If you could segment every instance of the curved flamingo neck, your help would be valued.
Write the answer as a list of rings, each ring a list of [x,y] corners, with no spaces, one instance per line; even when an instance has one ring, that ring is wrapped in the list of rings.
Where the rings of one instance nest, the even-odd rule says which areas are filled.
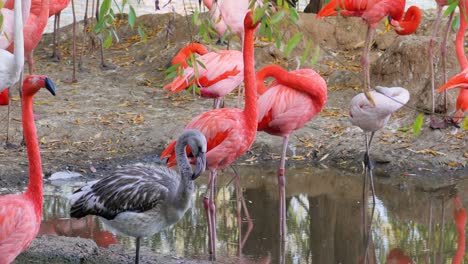
[[[246,16],[244,23],[245,30],[243,40],[243,51],[244,71],[245,93],[245,106],[243,112],[246,118],[248,130],[256,132],[258,123],[257,120],[258,113],[257,112],[257,98],[255,74],[254,49],[254,32],[257,25],[252,25],[252,13],[253,12],[249,11]]]
[[[411,6],[407,11],[402,21],[397,22],[398,26],[395,30],[396,33],[400,35],[408,35],[414,33],[417,29],[421,21],[422,16],[422,12],[419,8],[415,6]]]
[[[466,8],[463,7],[461,1],[459,5],[460,11],[460,27],[457,33],[456,38],[456,51],[457,57],[462,71],[468,67],[468,61],[465,55],[464,50],[464,35],[467,27],[467,23],[466,18],[467,20]]]
[[[34,204],[37,214],[42,215],[42,202],[43,200],[42,193],[43,188],[42,183],[42,168],[41,159],[36,129],[34,121],[33,108],[33,100],[32,95],[23,92],[22,105],[22,118],[23,130],[29,164],[29,183],[25,195],[30,197],[30,199]]]
[[[267,89],[264,84],[264,79],[267,77],[272,77],[276,79],[279,84],[284,85],[298,91],[308,94],[313,100],[316,107],[321,108],[325,103],[327,98],[326,93],[325,80],[322,84],[320,81],[310,77],[298,74],[293,72],[289,72],[277,65],[268,65],[263,68],[257,72],[257,90],[259,94],[264,93]]]
[[[188,66],[186,61],[190,54],[195,53],[199,54],[200,55],[204,55],[208,53],[208,49],[204,46],[198,43],[191,43],[181,49],[172,60],[172,65],[174,65],[178,63],[182,66],[181,67],[185,68]]]

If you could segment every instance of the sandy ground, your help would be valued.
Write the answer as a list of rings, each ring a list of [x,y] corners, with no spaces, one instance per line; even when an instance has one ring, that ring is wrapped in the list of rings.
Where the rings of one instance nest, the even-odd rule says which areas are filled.
[[[165,146],[183,130],[184,125],[196,115],[211,108],[213,101],[200,99],[186,93],[169,96],[163,90],[165,70],[172,57],[194,34],[183,17],[168,15],[146,15],[138,19],[148,31],[148,41],[141,42],[136,32],[123,23],[118,28],[120,42],[104,52],[106,62],[116,68],[104,70],[100,69],[99,50],[88,43],[83,46],[79,35],[79,51],[84,50],[83,66],[86,70],[77,72],[78,83],[69,84],[64,81],[71,76],[70,37],[72,27],[65,27],[62,36],[63,61],[53,63],[48,57],[51,53],[51,35],[45,35],[35,53],[37,73],[48,75],[56,84],[58,96],[54,97],[43,91],[35,97],[36,124],[40,143],[45,177],[56,171],[67,169],[97,177],[117,164],[131,162],[150,154],[159,154]],[[415,138],[410,128],[422,104],[427,106],[427,63],[423,63],[428,46],[424,44],[430,31],[430,21],[425,20],[415,36],[398,37],[392,32],[377,35],[372,54],[372,83],[386,86],[399,82],[411,91],[410,108],[404,108],[394,114],[387,127],[377,134],[371,151],[376,163],[375,176],[401,178],[416,182],[451,182],[468,174],[467,164],[468,154],[467,140],[468,132],[453,128],[435,130],[429,129],[427,116],[421,135]],[[359,63],[366,27],[357,19],[331,18],[319,21],[311,14],[303,14],[300,29],[321,48],[317,64],[311,66],[328,81],[328,101],[324,110],[304,127],[291,136],[288,163],[302,163],[325,167],[334,167],[349,171],[361,172],[365,138],[359,128],[351,126],[348,117],[348,103],[358,91],[361,76]],[[27,182],[27,161],[24,147],[2,149],[0,153],[0,186],[12,190],[24,187]],[[238,163],[278,162],[281,139],[260,132],[252,148]],[[256,68],[275,62],[294,70],[306,42],[301,43],[289,58],[285,59],[272,43],[258,41],[256,47]],[[56,239],[67,241],[72,249],[89,255],[90,263],[101,262],[103,254],[95,245],[81,246],[91,241],[46,237],[42,236],[22,257],[33,256],[43,244],[58,243]],[[14,144],[19,144],[21,137],[21,125],[19,99],[16,93],[12,103],[10,135]],[[6,106],[0,109],[0,131],[6,130]],[[457,72],[457,65],[452,51],[449,55],[449,74]],[[390,58],[391,53],[416,63],[408,65]],[[400,53],[403,45],[417,45],[410,54]],[[233,95],[226,98],[225,106],[235,106],[237,98]],[[299,28],[293,26],[284,31],[292,36]],[[393,69],[402,67],[391,74],[398,74],[398,78],[381,69]],[[178,260],[161,263],[204,263]],[[70,257],[69,263],[79,263]],[[82,32],[82,23],[77,30]],[[3,131],[0,140],[6,137]]]

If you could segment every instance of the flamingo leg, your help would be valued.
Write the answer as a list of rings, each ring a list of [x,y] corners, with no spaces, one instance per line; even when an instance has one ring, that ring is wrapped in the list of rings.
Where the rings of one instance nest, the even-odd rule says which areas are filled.
[[[283,145],[281,158],[277,174],[278,178],[279,196],[279,203],[280,231],[279,229],[280,234],[280,238],[284,241],[286,240],[286,234],[287,230],[286,221],[286,208],[285,187],[286,183],[285,172],[285,161],[288,143],[289,135],[283,137]]]
[[[238,234],[239,232],[238,239],[238,256],[240,257],[242,253],[242,205],[241,200],[242,192],[240,182],[240,176],[239,178],[237,174],[235,177],[236,185],[236,198],[237,214]]]
[[[431,100],[432,104],[431,113],[434,114],[435,110],[435,80],[434,59],[434,52],[435,38],[440,24],[442,11],[442,6],[438,4],[437,9],[436,20],[435,20],[433,29],[429,43],[429,50],[428,48],[430,66],[431,82]]]
[[[58,22],[57,20],[58,14],[55,14],[54,19],[54,23],[53,40],[53,52],[51,56],[52,59],[58,60],[57,55],[56,57],[57,51],[57,27],[58,29],[57,22]]]
[[[450,14],[444,34],[444,36],[441,47],[441,55],[443,71],[442,77],[443,75],[443,83],[447,83],[447,66],[446,61],[447,55],[447,43],[450,30],[452,22],[454,18],[454,12],[453,10]],[[448,113],[447,112],[447,93],[445,89],[444,91],[444,114]]]
[[[364,247],[365,251],[364,252],[364,263],[368,263],[368,255],[371,232],[373,218],[375,211],[375,191],[372,171],[373,167],[373,163],[370,158],[370,146],[373,138],[376,132],[371,132],[370,139],[367,133],[365,133],[366,151],[364,159],[365,171],[363,189],[363,227]],[[367,179],[368,175],[370,180],[369,179],[371,189],[372,197],[372,205],[371,216],[368,225],[367,222]]]
[[[244,210],[244,213],[246,217],[247,223],[248,225],[247,230],[242,241],[241,242],[241,247],[242,249],[244,245],[250,234],[253,229],[253,222],[250,215],[242,192],[241,193],[241,198],[242,206]]]
[[[76,16],[75,9],[74,0],[71,0],[72,7],[73,21],[73,26],[72,53],[73,69],[72,78],[71,82],[77,82],[76,75]]]
[[[209,248],[210,260],[214,261],[216,258],[216,212],[215,199],[216,195],[215,191],[217,172],[216,170],[211,170],[210,175],[208,187],[209,191],[209,197],[207,198],[205,197],[203,201],[207,216],[208,232],[209,239],[208,240],[209,244]]]
[[[140,252],[140,239],[141,239],[140,237],[136,237],[136,249],[135,260],[135,264],[138,264],[139,262],[140,256],[139,252],[140,254],[139,250]]]
[[[10,102],[8,102],[7,115],[7,125],[6,134],[5,147],[9,148],[8,147],[10,146],[9,139],[10,121],[10,114],[11,110],[10,106]],[[8,100],[10,100],[9,98],[11,98],[11,89],[9,88],[7,88],[8,90]]]
[[[369,54],[373,40],[373,39],[375,32],[375,28],[369,25],[368,28],[365,41],[364,48],[361,59],[361,64],[363,69],[364,81],[364,92],[367,98],[371,104],[375,105],[374,101],[369,92],[370,92],[370,69]]]

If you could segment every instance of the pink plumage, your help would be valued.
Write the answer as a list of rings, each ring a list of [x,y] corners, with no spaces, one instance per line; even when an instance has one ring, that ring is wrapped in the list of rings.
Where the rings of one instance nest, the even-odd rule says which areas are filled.
[[[197,65],[198,77],[196,75],[195,69],[192,67],[185,68],[182,76],[178,76],[170,83],[164,86],[164,90],[170,90],[170,94],[181,91],[195,84],[199,87],[201,97],[219,99],[223,97],[241,84],[244,78],[244,66],[242,58],[242,52],[234,50],[221,50],[217,52],[209,52],[197,58],[203,65]]]
[[[252,15],[250,11],[245,17],[245,33],[243,47],[243,67],[246,91],[244,110],[233,108],[229,108],[215,109],[204,113],[194,118],[185,128],[188,129],[197,129],[205,135],[207,142],[206,164],[210,174],[210,180],[209,184],[210,194],[210,198],[206,205],[208,219],[209,241],[210,255],[215,256],[216,244],[216,229],[215,198],[215,187],[217,174],[217,170],[224,169],[246,152],[250,147],[255,139],[257,127],[257,96],[255,84],[254,51],[254,31],[259,22],[253,24]],[[168,164],[173,165],[175,161],[175,155],[174,150],[175,142],[173,142],[161,153],[161,158],[168,158]]]
[[[258,131],[264,131],[270,134],[283,137],[283,145],[280,162],[277,173],[279,193],[279,209],[280,223],[279,228],[280,236],[283,240],[286,233],[286,226],[285,161],[288,142],[290,134],[294,131],[302,127],[318,113],[323,109],[327,99],[327,86],[325,80],[317,73],[311,69],[301,69],[289,72],[277,65],[269,65],[259,70],[256,75],[257,89],[260,96],[258,100]],[[265,77],[274,77],[275,81],[267,89],[264,84]]]
[[[29,184],[25,193],[18,195],[10,195],[0,196],[0,264],[6,264],[10,263],[23,251],[29,246],[38,233],[42,217],[42,166],[33,113],[33,102],[32,97],[40,88],[45,87],[55,96],[55,89],[53,83],[45,76],[37,76],[31,75],[26,77],[23,83],[22,112],[22,117],[24,136],[26,142],[29,165]]]
[[[48,19],[49,15],[49,0],[41,0],[39,5],[36,1],[32,2],[29,16],[23,30],[24,34],[24,52],[28,62],[30,75],[33,71],[34,60],[33,62],[33,51],[40,41],[43,33],[47,24]],[[14,44],[12,42],[8,48],[8,51],[13,52],[14,48]]]

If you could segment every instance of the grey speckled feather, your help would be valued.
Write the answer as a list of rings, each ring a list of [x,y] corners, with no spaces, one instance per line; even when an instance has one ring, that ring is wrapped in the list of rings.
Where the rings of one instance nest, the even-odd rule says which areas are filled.
[[[125,211],[136,212],[144,212],[171,198],[170,190],[177,190],[180,180],[180,176],[175,171],[163,166],[157,166],[149,164],[136,164],[123,167],[115,171],[110,175],[93,184],[83,194],[84,187],[75,191],[74,194],[82,194],[80,198],[73,202],[70,213],[72,217],[80,218],[90,214],[100,216],[110,220],[120,213]]]

